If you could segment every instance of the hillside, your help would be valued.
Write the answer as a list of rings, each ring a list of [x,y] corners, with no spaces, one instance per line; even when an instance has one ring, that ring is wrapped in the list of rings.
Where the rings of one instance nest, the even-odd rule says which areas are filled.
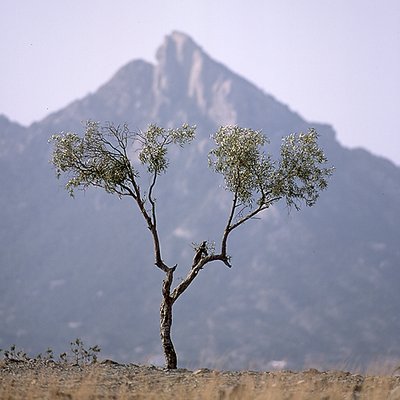
[[[165,259],[171,265],[178,263],[182,277],[193,255],[191,241],[219,240],[226,215],[227,194],[219,188],[220,180],[207,169],[208,137],[221,124],[234,123],[262,130],[271,138],[271,152],[276,153],[282,136],[314,127],[319,133],[328,159],[337,168],[329,187],[315,207],[291,213],[283,206],[274,208],[233,235],[231,246],[233,269],[217,264],[205,270],[176,306],[173,337],[182,366],[214,366],[228,368],[268,368],[279,365],[289,368],[342,366],[365,367],[376,361],[400,358],[398,343],[400,294],[398,290],[400,255],[398,240],[400,234],[400,169],[390,162],[361,149],[350,150],[340,145],[331,126],[305,120],[287,106],[208,56],[192,39],[181,33],[173,32],[158,49],[156,65],[136,60],[124,66],[96,92],[74,102],[39,122],[25,128],[0,117],[0,175],[2,191],[0,197],[0,266],[3,278],[0,282],[0,347],[16,343],[33,354],[49,346],[57,351],[76,336],[101,346],[105,355],[122,362],[162,362],[158,328],[158,316],[162,275],[153,265],[150,238],[132,203],[92,190],[69,198],[48,162],[51,150],[47,139],[56,132],[82,129],[81,120],[128,122],[132,130],[143,129],[151,122],[172,127],[187,122],[198,126],[198,140],[186,151],[173,154],[169,173],[161,178],[157,195]]]

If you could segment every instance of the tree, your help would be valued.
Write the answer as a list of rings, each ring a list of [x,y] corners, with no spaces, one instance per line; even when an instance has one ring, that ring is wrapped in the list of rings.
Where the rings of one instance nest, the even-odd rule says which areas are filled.
[[[196,127],[185,124],[181,128],[167,129],[151,124],[146,131],[130,132],[128,126],[108,124],[103,127],[98,123],[90,121],[86,124],[85,134],[82,138],[75,133],[53,135],[51,140],[54,145],[52,160],[59,178],[63,174],[67,176],[66,188],[72,196],[76,189],[85,189],[92,186],[102,188],[109,193],[132,198],[136,204],[147,225],[153,240],[155,266],[165,273],[162,285],[162,299],[160,311],[160,334],[167,369],[177,369],[177,357],[171,337],[171,330],[174,304],[190,285],[202,269],[211,262],[220,261],[231,268],[228,250],[228,239],[231,232],[283,198],[289,208],[299,209],[302,203],[311,206],[315,204],[321,191],[327,187],[327,180],[333,169],[325,166],[327,159],[317,142],[318,134],[313,128],[306,133],[292,134],[282,140],[279,162],[264,153],[264,147],[269,142],[262,132],[237,126],[222,126],[212,137],[216,146],[209,152],[209,166],[224,177],[225,187],[232,195],[232,202],[227,214],[227,220],[218,252],[213,244],[205,241],[194,247],[195,253],[188,275],[173,288],[174,273],[178,265],[168,266],[163,260],[157,222],[157,203],[154,195],[159,177],[168,170],[169,161],[167,156],[170,146],[177,145],[182,147],[194,140]],[[142,177],[147,174],[147,180]]]

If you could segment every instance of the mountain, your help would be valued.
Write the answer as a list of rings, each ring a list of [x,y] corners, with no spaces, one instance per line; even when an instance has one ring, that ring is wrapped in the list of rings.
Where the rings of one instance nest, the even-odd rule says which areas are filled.
[[[186,149],[172,153],[169,172],[160,178],[157,195],[164,260],[171,265],[178,263],[177,278],[185,275],[193,253],[191,242],[220,239],[230,196],[220,188],[220,179],[207,168],[208,137],[222,124],[236,124],[262,130],[271,138],[270,150],[275,155],[284,135],[314,127],[321,135],[321,143],[329,160],[336,168],[328,188],[314,207],[290,212],[282,205],[273,207],[258,220],[252,221],[233,234],[230,246],[233,269],[216,263],[206,268],[175,306],[173,335],[181,367],[211,366],[223,368],[272,368],[277,365],[295,369],[310,366],[324,368],[339,366],[366,368],[374,362],[397,360],[400,356],[398,344],[400,294],[397,287],[400,277],[400,201],[400,169],[390,162],[361,149],[350,150],[339,144],[332,126],[307,121],[284,104],[211,58],[188,35],[175,32],[167,36],[158,51],[156,65],[137,59],[127,64],[94,93],[73,102],[63,109],[26,128],[0,117],[0,175],[2,191],[0,197],[0,265],[2,276],[0,283],[0,348],[15,343],[33,354],[51,347],[57,352],[65,351],[72,339],[79,337],[90,345],[100,344],[103,356],[126,362],[161,362],[162,356],[158,329],[162,274],[153,265],[151,240],[133,202],[108,195],[99,190],[87,190],[70,199],[49,163],[51,148],[47,142],[51,134],[62,131],[83,131],[82,120],[127,122],[132,130],[143,129],[152,122],[167,126],[177,126],[185,122],[198,125],[197,140]]]

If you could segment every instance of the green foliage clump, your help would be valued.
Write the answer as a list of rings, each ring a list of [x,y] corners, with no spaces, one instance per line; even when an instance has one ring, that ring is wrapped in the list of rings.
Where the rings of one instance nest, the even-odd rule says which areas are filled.
[[[264,146],[270,142],[263,133],[249,128],[243,128],[236,126],[221,126],[213,137],[216,147],[209,152],[209,165],[214,171],[223,175],[226,189],[232,192],[237,200],[246,206],[250,206],[255,202],[263,209],[284,197],[288,206],[294,206],[298,208],[302,199],[308,207],[314,205],[319,196],[319,192],[327,187],[327,178],[332,174],[333,168],[323,167],[327,160],[322,150],[318,145],[318,135],[315,129],[309,129],[308,133],[292,134],[284,138],[281,145],[279,161],[274,161],[270,155],[265,153]]]
[[[185,124],[180,128],[174,129],[166,129],[153,124],[151,124],[145,132],[136,134],[139,142],[140,142],[141,146],[139,154],[139,159],[143,165],[146,165],[148,170],[151,174],[165,172],[169,163],[167,157],[167,149],[170,144],[176,144],[182,147],[193,140],[195,136],[195,131],[196,127]]]
[[[236,194],[237,198],[244,203],[252,203],[254,193],[265,196],[264,191],[265,183],[271,173],[273,165],[269,157],[262,153],[262,147],[267,143],[267,139],[261,131],[256,131],[249,128],[242,128],[238,126],[223,126],[212,136],[217,146],[209,152],[209,165],[214,171],[223,175],[225,181],[226,189]]]
[[[62,173],[66,173],[71,178],[67,181],[66,188],[72,196],[75,189],[79,187],[86,188],[92,185],[104,188],[108,193],[114,193],[118,191],[118,187],[124,184],[132,170],[127,153],[123,151],[124,147],[120,145],[125,144],[129,136],[129,128],[125,125],[116,127],[109,125],[103,128],[97,122],[89,121],[86,124],[85,136],[81,137],[74,133],[61,134],[52,136],[51,140],[55,145],[52,161],[56,168],[57,176],[60,177]]]
[[[281,158],[272,180],[273,195],[284,197],[288,206],[294,206],[297,210],[299,207],[299,201],[303,199],[307,206],[313,206],[317,200],[321,191],[327,188],[327,179],[333,172],[333,168],[323,166],[327,163],[327,159],[323,151],[318,145],[318,134],[315,129],[309,129],[308,133],[291,134],[283,139],[281,147]]]
[[[180,128],[174,129],[164,129],[153,124],[144,132],[131,133],[126,124],[116,126],[110,123],[103,127],[98,122],[88,121],[85,127],[85,135],[81,137],[75,133],[63,133],[53,135],[50,140],[54,145],[54,149],[51,161],[56,168],[58,178],[64,173],[69,177],[66,184],[66,188],[72,197],[76,188],[86,189],[90,186],[101,187],[111,194],[115,193],[119,195],[134,194],[137,188],[135,179],[139,177],[139,172],[129,157],[129,152],[133,149],[139,150],[139,161],[146,167],[149,173],[158,175],[166,170],[168,166],[167,150],[169,145],[174,144],[181,146],[193,140],[196,127],[185,124]]]

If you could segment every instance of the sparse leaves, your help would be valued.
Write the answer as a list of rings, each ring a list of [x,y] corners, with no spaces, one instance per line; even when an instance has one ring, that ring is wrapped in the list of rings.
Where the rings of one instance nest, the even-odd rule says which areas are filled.
[[[327,180],[333,171],[333,167],[326,167],[327,160],[322,149],[317,145],[318,135],[315,129],[309,129],[308,133],[292,134],[283,139],[281,147],[281,159],[271,182],[271,188],[273,195],[285,198],[286,202],[288,206],[293,206],[298,209],[302,199],[308,207],[315,204],[321,191],[327,188]]]
[[[139,152],[139,159],[147,168],[150,173],[159,174],[166,171],[169,162],[167,156],[168,146],[171,144],[176,144],[182,147],[184,145],[191,142],[194,139],[196,127],[185,124],[180,128],[167,130],[152,123],[146,131],[138,134],[138,139],[141,144],[141,148]]]
[[[51,141],[54,145],[53,157],[51,161],[56,168],[58,178],[64,172],[69,178],[66,184],[66,188],[72,196],[75,189],[80,188],[85,189],[90,186],[95,186],[104,188],[107,192],[112,193],[122,194],[124,186],[130,177],[136,175],[136,172],[129,160],[127,154],[127,148],[128,140],[131,136],[127,126],[114,126],[110,124],[105,127],[101,127],[97,122],[90,121],[86,123],[85,135],[82,138],[75,133],[57,134],[52,136]]]
[[[274,160],[262,150],[268,141],[263,132],[236,126],[224,126],[219,129],[213,137],[217,146],[209,152],[209,163],[214,171],[223,175],[226,189],[232,192],[237,200],[235,207],[240,202],[244,206],[252,207],[255,203],[261,211],[277,200],[285,198],[288,205],[298,208],[302,199],[308,207],[313,205],[317,199],[320,191],[327,187],[327,179],[334,169],[323,167],[327,160],[322,150],[317,144],[318,134],[314,129],[310,129],[308,133],[292,134],[283,139],[281,149],[281,157],[278,162]],[[243,207],[237,216],[243,218]]]
[[[109,193],[115,193],[119,195],[129,195],[135,198],[140,195],[138,182],[139,172],[133,165],[128,156],[130,149],[138,148],[140,161],[150,173],[158,175],[166,170],[168,166],[167,154],[169,145],[174,144],[181,146],[193,140],[196,127],[185,124],[181,128],[167,130],[151,124],[145,132],[131,133],[127,125],[118,125],[108,124],[103,127],[97,122],[89,121],[86,123],[84,136],[81,137],[75,133],[64,133],[53,135],[50,140],[54,145],[53,157],[51,161],[56,168],[57,178],[64,174],[68,177],[66,188],[72,196],[76,188],[85,189],[91,186],[104,188]]]
[[[267,143],[267,139],[261,131],[256,131],[249,128],[243,128],[236,126],[224,126],[220,127],[213,137],[217,146],[209,152],[209,165],[214,171],[223,175],[225,182],[226,188],[237,196],[240,201],[246,204],[250,204],[253,202],[255,193],[262,194],[265,179],[267,179],[273,166],[271,160],[262,153],[262,147]]]

